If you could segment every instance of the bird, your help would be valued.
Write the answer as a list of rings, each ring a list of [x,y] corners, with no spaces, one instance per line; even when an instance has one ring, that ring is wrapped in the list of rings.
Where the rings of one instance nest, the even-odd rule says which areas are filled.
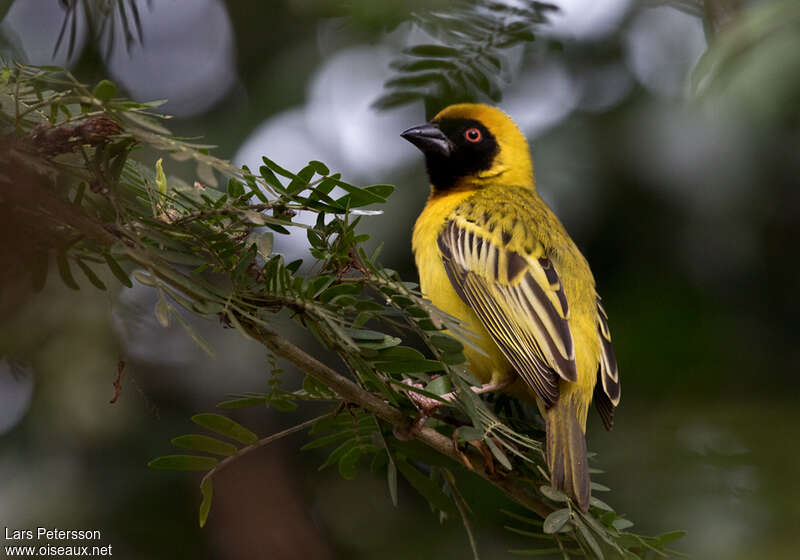
[[[483,385],[478,393],[498,389],[525,400],[536,400],[546,428],[545,453],[552,487],[569,495],[583,511],[588,511],[591,498],[585,431],[589,405],[593,400],[606,429],[612,429],[615,409],[620,402],[620,379],[607,318],[588,263],[555,214],[537,193],[528,141],[512,119],[499,108],[482,104],[465,103],[450,105],[425,124],[409,128],[400,135],[423,152],[431,189],[427,201],[413,228],[412,246],[422,292],[435,306],[458,319],[471,335],[477,349],[465,346],[468,368]]]

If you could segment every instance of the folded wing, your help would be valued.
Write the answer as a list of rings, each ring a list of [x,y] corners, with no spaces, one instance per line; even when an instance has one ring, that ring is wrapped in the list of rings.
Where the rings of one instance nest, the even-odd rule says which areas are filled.
[[[614,410],[620,400],[621,389],[617,362],[611,341],[611,336],[607,321],[607,315],[598,298],[597,302],[598,320],[598,335],[600,339],[602,350],[601,358],[597,374],[597,382],[595,386],[593,400],[606,428],[610,430],[613,425],[613,418]]]
[[[437,240],[449,279],[458,295],[472,308],[507,359],[548,408],[555,403],[559,395],[559,379],[576,382],[577,374],[573,337],[568,323],[569,307],[558,272],[540,246],[530,253],[508,249],[502,238],[465,219],[457,217],[448,222]]]

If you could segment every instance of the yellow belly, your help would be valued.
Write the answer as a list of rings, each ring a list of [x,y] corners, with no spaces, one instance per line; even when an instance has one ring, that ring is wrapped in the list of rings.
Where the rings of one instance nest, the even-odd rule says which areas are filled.
[[[443,265],[442,256],[436,240],[447,218],[458,204],[473,193],[467,191],[438,196],[430,201],[416,222],[413,233],[412,245],[419,274],[421,291],[435,306],[458,319],[466,329],[472,333],[475,345],[482,350],[482,353],[467,346],[464,352],[468,362],[468,369],[483,383],[495,383],[503,381],[514,374],[512,366],[503,355],[477,316],[463,301],[454,290]]]

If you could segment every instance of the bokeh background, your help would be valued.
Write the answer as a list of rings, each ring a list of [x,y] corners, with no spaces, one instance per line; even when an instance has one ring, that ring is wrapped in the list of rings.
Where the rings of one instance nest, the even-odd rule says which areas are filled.
[[[729,2],[745,30],[734,47],[708,53],[717,75],[701,97],[689,90],[692,71],[713,37],[695,1],[553,0],[560,9],[533,45],[508,52],[510,82],[501,104],[523,128],[531,143],[538,186],[591,263],[609,315],[623,380],[623,396],[614,431],[606,434],[593,412],[587,436],[604,473],[596,479],[614,490],[605,498],[644,532],[690,531],[676,547],[696,558],[797,558],[800,553],[800,457],[796,430],[800,424],[800,254],[800,15],[792,2]],[[156,296],[143,285],[113,293],[67,290],[52,276],[41,295],[18,295],[5,285],[0,325],[0,526],[14,528],[45,526],[99,529],[119,559],[466,558],[470,550],[458,519],[440,523],[414,491],[401,486],[400,508],[392,507],[383,478],[363,473],[350,483],[317,468],[325,455],[298,451],[306,436],[298,435],[253,454],[220,474],[208,526],[197,528],[198,482],[186,474],[148,470],[147,460],[171,452],[169,438],[193,431],[188,419],[235,392],[266,390],[270,368],[264,350],[211,322],[197,325],[218,353],[212,361],[178,328],[162,329],[152,313]],[[0,0],[0,51],[33,64],[65,64],[84,82],[111,77],[125,94],[140,101],[166,98],[172,132],[216,144],[216,154],[257,168],[263,154],[292,170],[318,158],[356,184],[391,183],[398,187],[383,215],[363,220],[375,243],[384,242],[383,262],[414,280],[409,231],[427,195],[422,157],[397,134],[424,119],[422,103],[384,111],[370,108],[390,74],[388,63],[403,47],[421,41],[421,32],[408,21],[413,10],[449,7],[447,2],[344,0],[154,0],[140,3],[144,41],[126,48],[124,35],[94,40],[79,17],[74,51],[53,48],[65,13],[58,0]],[[503,530],[505,502],[481,484],[469,489],[482,558],[508,558],[507,549],[533,545]],[[248,410],[235,417],[264,435],[289,426],[299,418],[266,410]],[[122,396],[110,405],[118,359],[126,362]],[[292,257],[306,256],[303,234],[278,247]],[[299,384],[299,375],[286,369],[286,386]],[[176,165],[168,172],[191,174]]]

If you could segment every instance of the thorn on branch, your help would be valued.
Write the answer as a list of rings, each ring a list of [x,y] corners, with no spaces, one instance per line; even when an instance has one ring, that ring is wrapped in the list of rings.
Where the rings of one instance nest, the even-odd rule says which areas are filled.
[[[117,372],[115,380],[113,383],[114,393],[109,403],[111,404],[115,404],[120,396],[122,391],[122,387],[121,382],[124,372],[125,366],[125,362],[120,359],[117,365]]]

